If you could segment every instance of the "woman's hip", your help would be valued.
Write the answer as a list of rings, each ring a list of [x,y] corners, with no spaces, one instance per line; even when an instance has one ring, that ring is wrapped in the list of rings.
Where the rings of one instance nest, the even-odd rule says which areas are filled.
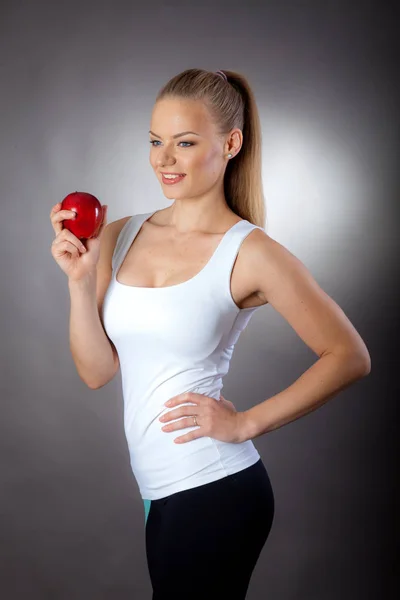
[[[149,569],[154,589],[168,589],[174,583],[170,573],[179,573],[180,578],[184,577],[186,582],[194,582],[201,572],[205,578],[203,585],[227,586],[226,574],[230,573],[232,589],[245,589],[260,553],[270,532],[274,515],[274,497],[271,483],[263,462],[260,458],[255,464],[236,473],[210,483],[176,493],[164,498],[151,501],[146,527],[146,551]]]

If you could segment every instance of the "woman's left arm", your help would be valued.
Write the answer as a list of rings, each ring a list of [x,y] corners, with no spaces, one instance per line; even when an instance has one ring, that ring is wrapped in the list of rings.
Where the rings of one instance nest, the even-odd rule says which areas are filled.
[[[252,284],[258,295],[274,307],[292,327],[300,337],[320,358],[292,384],[288,388],[246,411],[241,413],[243,441],[254,438],[262,434],[276,429],[313,411],[354,382],[369,374],[371,369],[370,355],[364,342],[341,308],[322,290],[303,263],[288,250],[261,230],[254,230],[246,245],[246,254],[252,267],[247,276],[253,278]]]

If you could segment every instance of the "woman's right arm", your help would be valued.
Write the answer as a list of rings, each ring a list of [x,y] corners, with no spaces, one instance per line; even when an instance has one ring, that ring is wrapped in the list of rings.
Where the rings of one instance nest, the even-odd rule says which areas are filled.
[[[119,368],[119,358],[114,346],[106,334],[101,321],[96,293],[98,275],[94,272],[82,280],[68,281],[70,296],[70,320],[69,324],[70,350],[78,373],[82,380],[92,389],[97,389],[103,386],[113,379]]]
[[[106,210],[102,226],[97,237],[86,240],[87,250],[82,252],[81,242],[67,229],[62,227],[62,219],[71,218],[68,211],[60,211],[60,205],[56,205],[51,212],[52,223],[57,236],[53,242],[52,251],[53,257],[68,276],[68,284],[71,302],[69,327],[70,339],[70,350],[79,375],[86,385],[92,389],[97,389],[108,383],[115,375],[119,368],[119,359],[115,347],[106,334],[100,317],[105,294],[111,280],[112,272],[111,261],[117,238],[122,227],[129,216],[106,225]]]
[[[113,222],[106,226],[101,237],[100,251],[96,271],[90,272],[86,278],[76,281],[72,280],[68,281],[71,302],[70,317],[70,350],[79,375],[84,382],[92,389],[97,389],[104,386],[112,380],[118,371],[120,366],[118,354],[114,345],[105,332],[101,317],[104,297],[112,277],[112,256],[120,230],[129,217],[126,217]]]

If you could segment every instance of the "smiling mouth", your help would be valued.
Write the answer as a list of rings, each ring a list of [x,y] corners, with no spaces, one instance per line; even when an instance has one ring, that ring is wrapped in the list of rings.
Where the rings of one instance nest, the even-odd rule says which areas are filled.
[[[162,176],[168,178],[168,179],[172,179],[176,177],[182,177],[186,175],[184,174],[179,174],[165,173],[161,173]]]
[[[177,176],[171,176],[169,177],[162,174],[162,182],[167,185],[168,185],[180,182],[184,179],[185,175]]]

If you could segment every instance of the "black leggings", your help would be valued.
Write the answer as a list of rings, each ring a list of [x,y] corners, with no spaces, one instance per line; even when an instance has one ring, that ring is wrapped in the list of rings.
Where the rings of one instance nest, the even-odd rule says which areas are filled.
[[[205,600],[244,600],[254,568],[271,529],[274,513],[274,495],[266,468],[260,458],[255,464],[236,473],[210,483],[176,493],[160,499],[150,501],[145,533],[147,562],[153,590],[152,600]]]

